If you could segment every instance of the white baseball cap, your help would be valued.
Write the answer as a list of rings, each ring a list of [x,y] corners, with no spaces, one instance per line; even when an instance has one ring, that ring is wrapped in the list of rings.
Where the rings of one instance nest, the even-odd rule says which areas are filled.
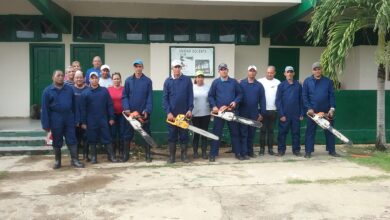
[[[92,78],[93,74],[94,75],[99,78],[99,76],[97,72],[91,72],[89,76],[89,78]]]
[[[171,63],[171,67],[180,66],[182,66],[182,64],[180,60],[175,59],[175,61],[174,59]]]
[[[110,67],[107,65],[105,64],[101,66],[101,70],[106,69],[108,69],[110,72]]]
[[[257,71],[257,67],[255,65],[251,65],[249,66],[248,67],[248,71],[252,69],[255,69],[253,70]]]

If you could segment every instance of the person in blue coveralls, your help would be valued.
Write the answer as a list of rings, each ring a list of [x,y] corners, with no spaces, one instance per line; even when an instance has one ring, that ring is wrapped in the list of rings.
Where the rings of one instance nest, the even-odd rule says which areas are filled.
[[[128,115],[132,112],[136,111],[143,116],[146,120],[142,127],[149,135],[151,134],[150,129],[150,117],[152,112],[153,104],[152,94],[153,92],[151,79],[146,76],[143,72],[144,66],[142,60],[137,59],[133,63],[134,70],[134,74],[130,76],[126,79],[122,95],[122,106],[124,111]],[[128,161],[129,157],[129,148],[130,142],[134,136],[134,130],[128,122],[125,127],[124,136],[123,162]],[[145,158],[146,162],[152,162],[151,153],[151,146],[145,143]]]
[[[295,156],[301,156],[300,149],[300,121],[303,120],[302,90],[302,86],[298,81],[293,78],[295,73],[293,66],[287,66],[284,73],[286,80],[279,84],[276,95],[276,101],[275,101],[278,111],[279,120],[278,139],[278,151],[277,156],[284,156],[286,151],[286,137],[290,129],[291,130],[292,140],[292,151]]]
[[[238,81],[228,76],[228,67],[226,63],[222,63],[218,65],[218,70],[220,77],[215,79],[212,83],[208,96],[208,99],[213,112],[218,114],[218,110],[223,106],[227,106],[231,107],[236,114],[238,113],[236,108],[240,102],[242,98],[242,91]],[[231,140],[232,148],[236,158],[240,160],[244,159],[240,154],[239,125],[233,121],[227,122],[229,128]],[[213,133],[221,139],[222,134],[225,120],[218,117],[214,117],[214,122]],[[211,144],[211,149],[209,159],[210,162],[215,162],[215,158],[219,155],[220,140],[213,140]]]
[[[90,159],[88,155],[89,153],[89,149],[87,141],[86,130],[82,129],[81,126],[81,112],[82,98],[82,94],[85,90],[89,89],[88,88],[85,84],[83,73],[79,70],[77,70],[75,74],[74,79],[75,82],[73,87],[72,87],[74,92],[76,104],[76,133],[77,143],[78,149],[82,147],[83,149],[83,159],[90,163]]]
[[[112,140],[111,135],[110,128],[114,123],[114,114],[113,103],[108,91],[106,88],[99,86],[99,80],[97,72],[92,72],[89,77],[90,82],[90,86],[83,94],[81,109],[81,114],[82,128],[87,130],[87,137],[88,143],[90,147],[91,157],[91,163],[96,165],[97,161],[97,150],[96,146],[99,142],[104,145],[107,151],[108,156],[108,160],[112,162],[116,162],[115,154],[113,153]]]
[[[192,111],[194,107],[193,102],[194,97],[193,92],[193,86],[190,77],[186,76],[182,74],[182,65],[180,60],[173,60],[171,63],[172,70],[170,76],[165,80],[163,88],[163,108],[167,115],[167,120],[174,121],[176,116],[179,114],[185,114],[187,118],[192,118]],[[167,163],[175,163],[176,143],[179,139],[181,150],[181,161],[186,163],[190,162],[187,156],[187,151],[189,139],[188,129],[184,129],[168,124],[168,138],[169,158]]]
[[[77,145],[76,147],[77,142],[75,132],[76,121],[75,118],[75,97],[73,93],[73,89],[69,86],[64,84],[64,73],[60,70],[54,70],[52,77],[53,84],[45,88],[42,95],[42,105],[41,120],[42,128],[47,132],[51,131],[53,138],[53,144],[52,144],[55,157],[54,169],[57,169],[61,167],[61,149],[63,145],[63,139],[65,136],[65,140],[70,152],[71,158],[71,165],[78,168],[82,168],[85,166],[78,160]]]
[[[88,69],[86,72],[85,78],[85,82],[89,87],[90,83],[89,78],[90,78],[90,74],[91,72],[95,72],[97,73],[99,78],[100,78],[102,62],[101,58],[99,56],[95,56],[92,61],[92,63],[93,67]]]
[[[335,107],[335,100],[333,83],[328,77],[322,76],[322,72],[321,65],[318,61],[312,64],[312,75],[306,78],[303,84],[303,88],[302,92],[303,98],[304,109],[307,110],[307,114],[312,115],[315,113],[322,112],[327,113],[330,118],[334,117]],[[314,153],[314,146],[316,130],[317,124],[313,121],[307,117],[307,125],[305,139],[305,158],[310,158],[313,151]],[[335,139],[334,135],[327,130],[324,130],[325,135],[326,139],[326,149],[329,153],[330,156],[337,157],[341,156],[336,152],[335,147]],[[330,120],[332,127],[334,122],[335,121]]]
[[[255,79],[257,72],[257,67],[251,64],[248,68],[248,73],[247,78],[240,81],[240,85],[243,93],[243,97],[239,107],[239,115],[243,117],[255,120],[261,121],[266,110],[266,104],[264,87]],[[254,157],[253,140],[255,135],[256,127],[240,124],[240,156],[246,160],[250,157]]]

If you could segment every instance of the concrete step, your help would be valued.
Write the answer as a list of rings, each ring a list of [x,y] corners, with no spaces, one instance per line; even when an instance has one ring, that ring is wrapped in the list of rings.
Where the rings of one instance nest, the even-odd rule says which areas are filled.
[[[41,146],[4,146],[0,147],[0,156],[23,155],[42,155],[53,154],[53,150],[51,146],[45,146],[39,145]],[[64,148],[63,148],[62,152],[67,153],[68,151],[66,147]]]
[[[12,136],[8,137],[0,137],[0,148],[4,147],[21,146],[33,146],[31,147],[37,146],[41,146],[45,144],[45,136],[37,136],[33,137],[29,136]]]
[[[46,132],[42,130],[0,130],[0,137],[20,137],[24,136],[29,137],[37,137],[46,136]]]

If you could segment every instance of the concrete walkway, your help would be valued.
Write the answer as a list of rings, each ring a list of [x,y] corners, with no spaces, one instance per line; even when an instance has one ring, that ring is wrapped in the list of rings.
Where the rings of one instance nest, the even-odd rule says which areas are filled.
[[[380,170],[357,165],[342,158],[331,158],[323,151],[317,150],[312,159],[297,158],[289,154],[282,158],[267,156],[243,162],[230,158],[219,158],[216,163],[210,164],[206,161],[198,160],[187,165],[178,162],[175,166],[167,166],[163,160],[157,160],[150,164],[143,162],[135,162],[111,164],[102,159],[98,165],[89,165],[84,169],[70,169],[68,158],[63,158],[63,168],[56,171],[52,170],[53,156],[9,156],[0,158],[0,219],[180,219],[390,219],[390,175]]]

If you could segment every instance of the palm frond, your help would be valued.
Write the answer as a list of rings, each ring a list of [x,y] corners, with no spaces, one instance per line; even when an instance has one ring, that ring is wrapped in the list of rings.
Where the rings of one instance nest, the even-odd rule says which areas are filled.
[[[382,0],[381,2],[377,4],[377,7],[380,7],[377,9],[377,13],[374,30],[378,30],[379,32],[383,32],[385,33],[390,31],[390,1],[388,0]]]

